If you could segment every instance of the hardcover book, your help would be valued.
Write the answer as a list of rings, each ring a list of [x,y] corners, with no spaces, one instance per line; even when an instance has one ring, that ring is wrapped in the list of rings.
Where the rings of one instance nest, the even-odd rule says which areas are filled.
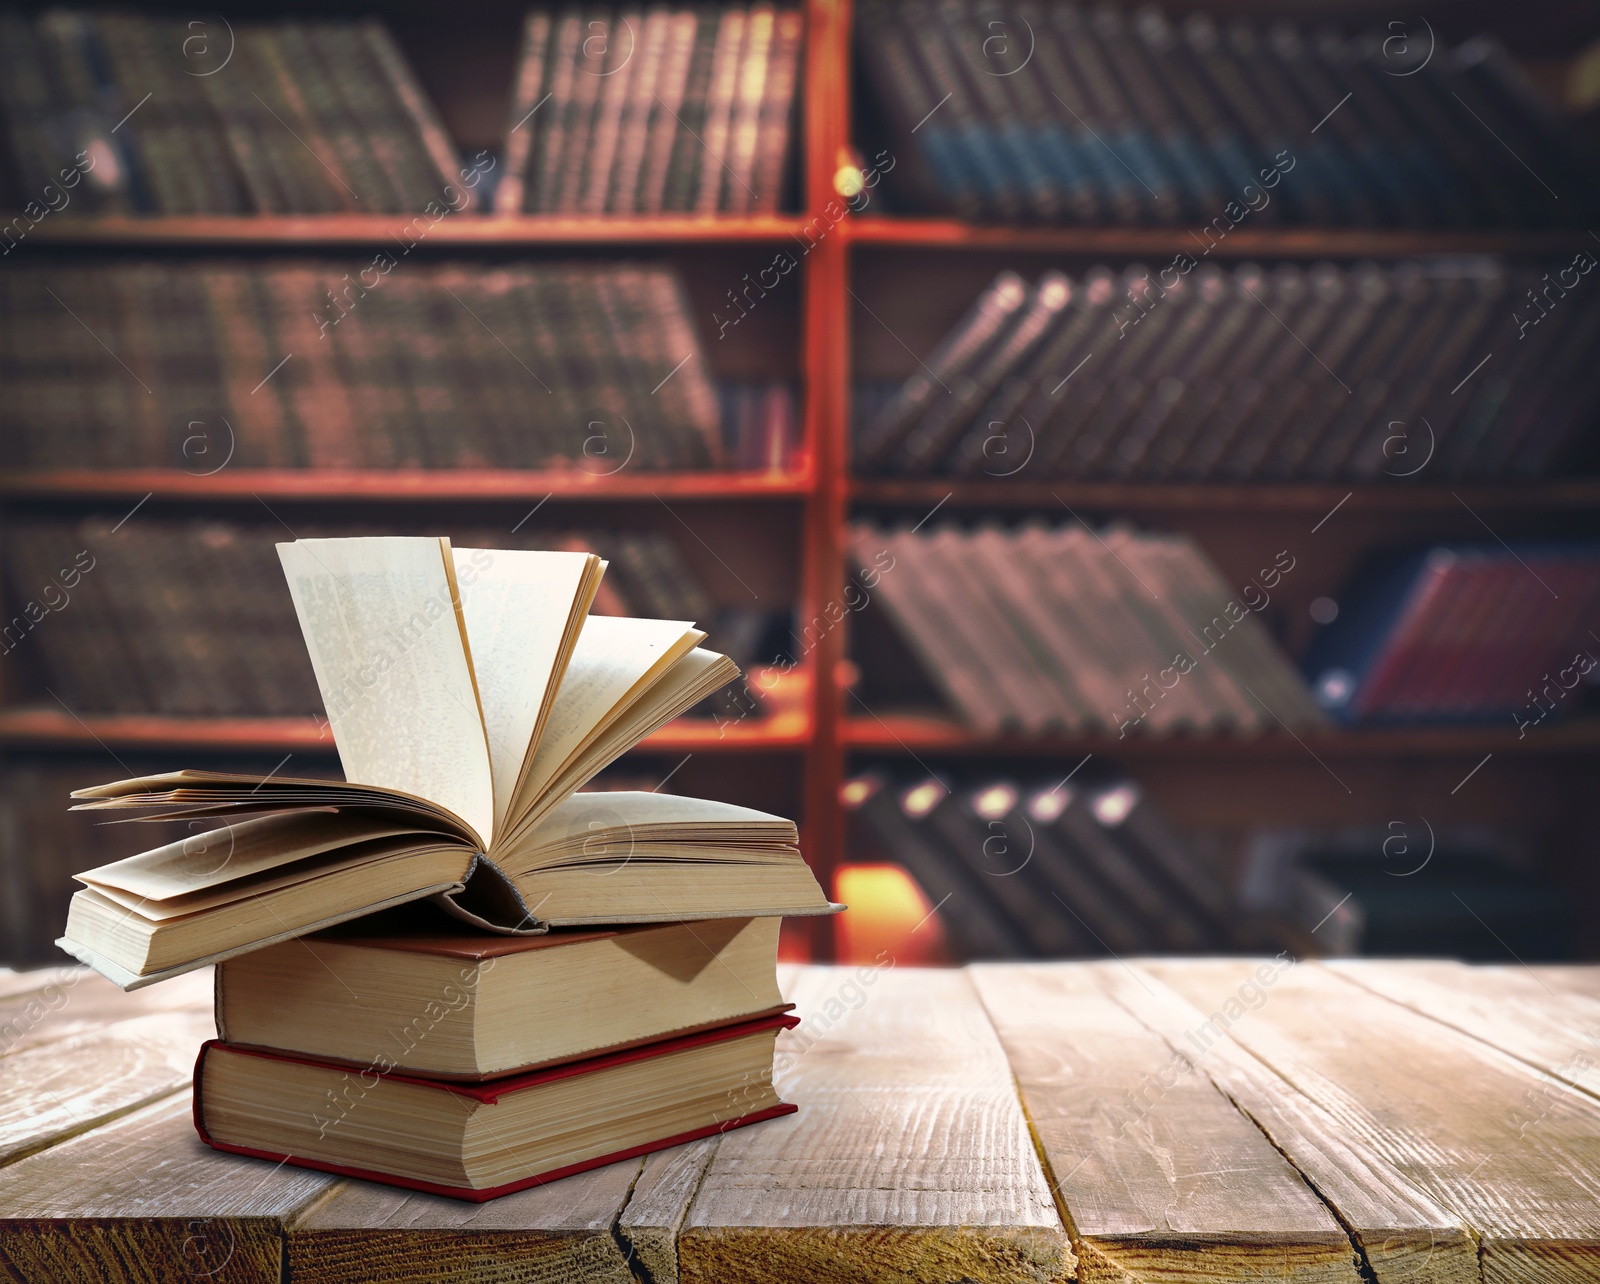
[[[474,1084],[432,1080],[371,1067],[357,1076],[344,1066],[211,1041],[203,1045],[195,1069],[194,1121],[202,1139],[217,1149],[479,1202],[676,1144],[794,1112],[797,1108],[780,1100],[772,1084],[773,1042],[780,1031],[799,1024],[793,1016],[773,1015],[624,1051]]]

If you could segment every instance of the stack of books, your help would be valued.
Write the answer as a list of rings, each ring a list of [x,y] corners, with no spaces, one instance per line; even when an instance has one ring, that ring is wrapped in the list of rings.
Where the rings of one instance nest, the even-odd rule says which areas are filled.
[[[10,9],[0,13],[0,98],[27,212],[7,227],[7,237],[20,239],[47,211],[180,214],[391,212],[426,213],[422,226],[477,205],[482,172],[492,172],[492,157],[464,168],[433,106],[388,30],[377,19],[234,22],[119,12],[50,9],[30,18]]]
[[[691,8],[532,10],[527,16],[494,210],[499,213],[650,214],[664,212],[753,214],[776,212],[783,196],[790,152],[803,26],[800,10],[760,3]]]
[[[1319,704],[1340,722],[1406,722],[1495,721],[1514,723],[1524,737],[1543,722],[1573,713],[1600,681],[1600,640],[1591,629],[1600,605],[1600,549],[1592,543],[1521,542],[1513,545],[1440,545],[1413,552],[1382,554],[1360,570],[1349,592],[1336,603],[1337,614],[1315,638],[1304,665]]]
[[[1600,204],[1591,145],[1551,104],[1495,40],[1479,37],[1449,48],[1419,19],[1352,36],[1194,13],[1171,19],[1157,10],[1014,0],[877,0],[861,6],[857,48],[890,127],[893,152],[911,161],[894,176],[899,199],[925,209],[981,219],[1051,223],[1201,223],[1224,230],[1243,223],[1384,226],[1580,225]],[[1561,195],[1529,179],[1526,167],[1562,177]]]
[[[1600,336],[1600,296],[1583,290],[1596,256],[1581,250],[1567,262],[1515,267],[1483,258],[1351,267],[1242,264],[1228,273],[1203,260],[1208,246],[1197,239],[1193,250],[1154,270],[1139,263],[1117,273],[1098,266],[1075,280],[1052,270],[1031,283],[1012,271],[1001,272],[903,384],[860,391],[855,453],[862,470],[903,475],[942,474],[1021,481],[1060,477],[1119,480],[1424,482],[1455,476],[1538,476],[1569,467],[1600,407],[1600,371],[1590,357]]]
[[[775,986],[778,916],[833,911],[799,853],[793,822],[729,804],[643,792],[577,792],[599,769],[730,679],[737,666],[698,645],[706,636],[688,622],[590,616],[605,564],[593,554],[456,548],[443,538],[297,540],[278,549],[349,782],[180,770],[74,791],[80,808],[121,818],[225,822],[219,827],[81,874],[60,946],[128,989],[218,963],[218,1038],[202,1047],[195,1080],[195,1124],[214,1147],[477,1201],[629,1156],[790,1112],[771,1086],[774,1037],[793,1023]]]
[[[360,266],[323,260],[260,263],[119,261],[90,268],[40,261],[17,265],[0,277],[0,376],[9,390],[0,418],[11,467],[174,467],[205,476],[224,467],[545,468],[611,477],[625,469],[704,469],[723,463],[717,396],[681,273],[661,264],[564,262],[484,266],[415,261],[398,237]]]
[[[957,959],[1087,957],[1158,951],[1216,951],[1234,946],[1232,898],[1222,879],[1176,836],[1140,786],[1125,777],[1084,784],[1000,776],[968,777],[896,774],[872,769],[846,782],[840,794],[851,823],[852,856],[890,860],[905,868],[937,909],[946,940]]]
[[[983,734],[1068,732],[1115,736],[1224,732],[1246,733],[1321,726],[1327,721],[1299,674],[1258,618],[1297,561],[1284,550],[1243,583],[1231,584],[1188,536],[1031,524],[1014,531],[995,526],[909,530],[853,526],[848,542],[860,574],[859,610],[865,628],[881,605],[909,665],[917,665],[964,724]]]

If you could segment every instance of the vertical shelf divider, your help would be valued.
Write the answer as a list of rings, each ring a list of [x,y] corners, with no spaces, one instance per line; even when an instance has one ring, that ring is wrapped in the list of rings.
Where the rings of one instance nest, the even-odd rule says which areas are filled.
[[[812,737],[806,754],[802,835],[807,858],[830,896],[843,851],[844,829],[839,793],[844,767],[842,690],[838,681],[845,655],[843,613],[844,568],[842,540],[847,496],[848,414],[847,249],[844,211],[833,182],[849,141],[849,60],[850,0],[806,0],[803,203],[807,220],[793,252],[803,253],[802,350],[807,438],[811,452],[813,485],[806,502],[801,592],[795,626],[795,646],[812,678]],[[821,961],[835,958],[833,919],[798,920],[809,926],[812,956]]]

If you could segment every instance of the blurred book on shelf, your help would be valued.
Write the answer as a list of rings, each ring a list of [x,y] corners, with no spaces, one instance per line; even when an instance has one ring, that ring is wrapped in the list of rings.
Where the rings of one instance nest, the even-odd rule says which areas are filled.
[[[1600,641],[1591,630],[1600,604],[1600,546],[1590,543],[1438,545],[1416,552],[1380,556],[1359,571],[1349,591],[1335,602],[1336,615],[1315,639],[1303,665],[1319,704],[1334,717],[1345,722],[1510,721],[1524,736],[1544,721],[1571,713],[1600,685]]]
[[[168,466],[207,477],[227,466],[305,468],[551,468],[609,477],[624,470],[707,469],[724,465],[717,397],[680,275],[670,267],[637,263],[549,263],[499,266],[405,263],[399,242],[357,272],[329,262],[128,262],[94,265],[30,262],[0,275],[0,377],[9,391],[0,414],[7,464],[12,468]],[[755,413],[740,446],[762,435]]]
[[[1592,359],[1600,334],[1600,293],[1582,293],[1596,257],[1583,251],[1562,265],[1512,266],[1486,257],[1351,267],[1241,264],[1228,273],[1211,263],[1128,268],[1119,274],[1098,266],[1075,279],[1051,270],[1032,283],[1003,270],[903,384],[860,387],[856,400],[855,456],[859,472],[1030,480],[1062,477],[1146,481],[1428,481],[1446,477],[1529,478],[1563,470],[1584,445],[1600,404],[1600,368]]]
[[[494,206],[495,212],[569,215],[690,213],[769,214],[779,209],[788,177],[803,27],[800,10],[759,3],[620,11],[535,9],[527,14]]]
[[[794,390],[782,382],[750,383],[719,384],[718,394],[721,411],[723,457],[729,467],[745,472],[782,472],[795,468],[801,449],[801,429]]]
[[[1180,841],[1138,785],[1123,778],[1087,785],[1003,776],[948,778],[871,770],[844,783],[841,796],[849,817],[853,858],[890,861],[906,869],[939,920],[946,949],[958,961],[982,958],[1097,956],[1159,951],[1201,951],[1227,948],[1234,940],[1232,905],[1224,882]]]
[[[109,214],[219,214],[428,213],[433,219],[471,209],[477,202],[478,170],[464,168],[434,108],[386,27],[376,18],[187,22],[177,15],[47,8],[34,16],[7,9],[0,17],[0,99],[20,186],[15,205],[25,212],[5,233],[9,241],[55,210]]]
[[[1600,204],[1592,139],[1561,116],[1496,39],[1481,36],[1452,47],[1391,28],[1352,35],[1194,13],[1170,18],[1154,8],[1081,7],[1044,0],[873,0],[859,9],[857,50],[896,154],[910,159],[892,188],[900,207],[982,220],[1055,224],[1202,224],[1224,235],[1239,224],[1395,226],[1581,226]],[[1523,167],[1560,178],[1561,200]]]
[[[1236,589],[1187,536],[1029,524],[1012,531],[989,525],[969,532],[951,526],[925,531],[852,527],[848,541],[867,595],[880,603],[908,660],[918,663],[960,720],[979,734],[1067,732],[1117,735],[1263,731],[1317,726],[1326,721],[1300,676],[1255,616],[1296,561],[1285,552],[1248,584]],[[874,663],[857,652],[870,680]]]
[[[1245,863],[1239,898],[1246,912],[1273,915],[1299,936],[1303,951],[1335,956],[1449,957],[1481,962],[1558,961],[1577,957],[1578,912],[1568,893],[1534,870],[1493,831],[1440,832],[1397,821],[1385,828],[1328,832],[1293,830],[1263,831],[1254,838]]]
[[[145,518],[123,524],[113,517],[12,519],[4,549],[5,593],[12,610],[3,630],[3,651],[45,701],[47,691],[74,713],[151,713],[194,716],[313,715],[323,707],[274,549],[286,533],[281,527]],[[451,528],[459,545],[597,551],[611,563],[594,608],[597,613],[701,622],[743,664],[763,660],[769,621],[766,612],[720,609],[671,539],[660,533],[610,530],[500,532]],[[298,536],[393,533],[392,529],[305,523]],[[725,698],[749,714],[760,711],[741,681]],[[14,704],[30,685],[14,681],[9,697]]]

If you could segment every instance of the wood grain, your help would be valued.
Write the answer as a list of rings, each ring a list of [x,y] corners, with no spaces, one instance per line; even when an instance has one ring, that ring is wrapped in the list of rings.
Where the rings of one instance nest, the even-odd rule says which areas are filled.
[[[618,1225],[618,1231],[649,1280],[656,1284],[679,1284],[677,1237],[720,1139],[707,1138],[646,1157],[642,1171]],[[786,994],[793,988],[786,976],[783,989]]]
[[[1548,984],[1530,970],[1515,966],[1474,966],[1444,961],[1384,962],[1343,962],[1327,965],[1330,971],[1345,980],[1496,1047],[1566,1085],[1600,1098],[1600,999]]]
[[[1230,1026],[1232,1036],[1335,1118],[1351,1142],[1389,1163],[1468,1226],[1478,1239],[1483,1281],[1572,1281],[1600,1279],[1600,1106],[1575,1091],[1550,1095],[1533,1123],[1513,1112],[1545,1080],[1529,1067],[1479,1041],[1346,982],[1325,969],[1301,966],[1280,977],[1269,1001]],[[1250,977],[1250,964],[1231,961],[1149,962],[1148,969],[1204,1012],[1213,1012]]]
[[[994,964],[969,969],[1003,1043],[1070,1226],[1084,1284],[1206,1280],[1222,1278],[1358,1283],[1355,1255],[1346,1232],[1260,1131],[1203,1076],[1101,989],[1093,967]]]
[[[50,980],[42,988],[17,997],[0,1000],[0,1058],[99,1029],[124,1019],[164,1012],[185,1012],[208,1018],[212,1011],[213,976],[210,968],[181,976],[157,986],[127,993],[87,968],[50,969]]]
[[[42,968],[17,971],[7,968],[0,968],[0,1000],[8,1000],[17,996],[38,992],[52,985],[71,989],[77,978],[90,973],[88,968],[68,965],[60,967]]]
[[[36,1284],[88,1281],[110,1284],[175,1284],[198,1279],[223,1284],[279,1284],[281,1277],[281,1218],[311,1202],[335,1180],[324,1175],[221,1154],[203,1145],[194,1132],[187,1095],[144,1108],[0,1170],[0,1277]]]
[[[637,1158],[479,1205],[357,1181],[346,1182],[292,1223],[287,1236],[290,1277],[298,1284],[500,1284],[578,1284],[633,1284],[626,1252],[611,1232],[642,1165]]]
[[[1253,1122],[1331,1210],[1353,1239],[1365,1270],[1377,1284],[1467,1284],[1478,1279],[1476,1243],[1460,1222],[1383,1158],[1351,1142],[1335,1117],[1285,1082],[1198,1009],[1147,971],[1101,964],[1094,969],[1106,992],[1186,1059]],[[1255,1003],[1267,1004],[1286,964],[1275,960],[1258,964],[1251,976],[1255,984],[1240,997],[1243,1021]]]
[[[0,1082],[0,1165],[9,1162],[96,1127],[105,1121],[188,1087],[199,1044],[214,1032],[209,1010],[202,1014],[189,1011],[151,1014],[108,1025],[3,1058],[4,1078]]]
[[[1070,1279],[1075,1261],[1028,1132],[1005,1057],[967,976],[958,971],[820,968],[805,969],[790,994],[805,1022],[779,1039],[777,1082],[783,1097],[799,1105],[800,1114],[728,1133],[719,1140],[679,1236],[679,1271],[684,1283],[737,1284],[746,1281],[988,1281],[1037,1283]]]

